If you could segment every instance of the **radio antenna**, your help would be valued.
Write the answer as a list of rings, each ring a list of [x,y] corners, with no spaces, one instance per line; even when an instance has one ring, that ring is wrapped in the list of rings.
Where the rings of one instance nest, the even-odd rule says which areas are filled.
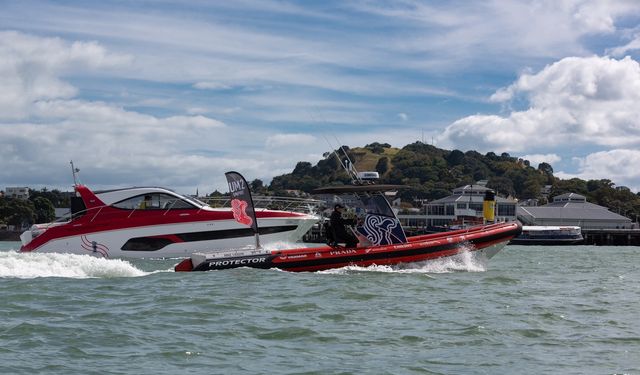
[[[71,159],[70,163],[72,171],[73,178],[74,182],[74,186],[78,186],[78,179],[77,174],[80,170],[79,169],[74,167],[73,161]]]

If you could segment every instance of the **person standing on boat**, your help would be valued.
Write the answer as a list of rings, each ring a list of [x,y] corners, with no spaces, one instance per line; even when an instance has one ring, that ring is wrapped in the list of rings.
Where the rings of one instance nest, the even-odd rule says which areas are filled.
[[[332,213],[330,217],[330,229],[332,233],[333,237],[333,245],[344,242],[346,247],[356,247],[358,243],[358,240],[352,232],[346,227],[349,225],[354,225],[356,221],[349,219],[344,219],[342,216],[342,212],[344,208],[341,204],[336,204]]]

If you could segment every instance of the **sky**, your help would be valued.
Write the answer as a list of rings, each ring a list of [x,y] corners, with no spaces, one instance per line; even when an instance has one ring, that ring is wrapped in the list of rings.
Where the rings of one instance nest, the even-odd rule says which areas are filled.
[[[376,141],[399,147],[419,141],[450,150],[504,153],[530,160],[532,167],[547,161],[559,178],[606,179],[640,192],[640,0],[541,0],[433,1],[393,0],[283,1],[261,0],[211,1],[200,0],[82,1],[0,1],[0,190],[11,185],[72,190],[71,159],[79,170],[81,182],[95,189],[135,186],[163,186],[188,194],[227,190],[224,172],[234,170],[268,184],[274,176],[292,172],[298,160],[316,164],[326,152],[342,146],[359,147]]]

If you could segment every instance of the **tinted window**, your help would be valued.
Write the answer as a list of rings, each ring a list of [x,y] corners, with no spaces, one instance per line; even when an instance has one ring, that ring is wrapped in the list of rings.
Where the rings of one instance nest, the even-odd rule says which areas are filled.
[[[186,201],[170,195],[162,193],[154,193],[150,194],[140,195],[113,204],[114,207],[130,210],[157,210],[180,209],[191,209],[196,207]]]

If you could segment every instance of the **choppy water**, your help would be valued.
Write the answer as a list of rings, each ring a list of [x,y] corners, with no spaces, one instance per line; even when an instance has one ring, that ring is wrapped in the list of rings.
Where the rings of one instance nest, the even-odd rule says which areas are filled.
[[[172,268],[178,260],[105,260],[82,256],[15,253],[18,243],[0,242],[0,374],[557,374],[640,374],[640,247],[507,247],[486,265],[464,255],[453,261],[444,261],[402,268],[351,268],[318,273],[288,273],[275,270],[240,269],[199,273],[173,273]]]

